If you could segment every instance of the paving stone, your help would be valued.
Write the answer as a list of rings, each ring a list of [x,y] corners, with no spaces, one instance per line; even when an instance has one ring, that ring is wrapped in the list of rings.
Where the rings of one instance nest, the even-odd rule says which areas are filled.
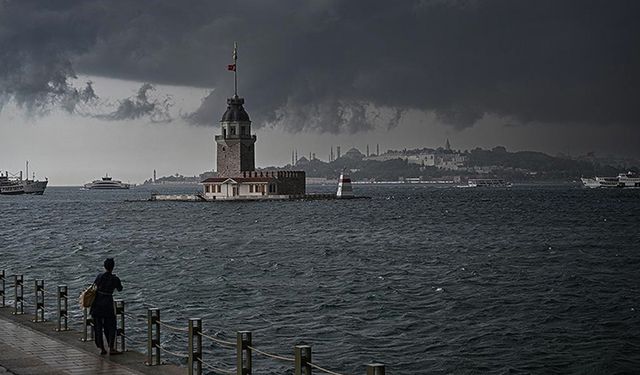
[[[12,373],[18,375],[25,375],[48,374],[54,375],[71,374],[111,374],[116,373],[124,375],[140,374],[140,372],[128,369],[123,366],[100,357],[68,346],[61,342],[52,339],[40,333],[21,326],[15,323],[0,319],[0,337],[2,337],[0,361],[1,368],[0,373]]]

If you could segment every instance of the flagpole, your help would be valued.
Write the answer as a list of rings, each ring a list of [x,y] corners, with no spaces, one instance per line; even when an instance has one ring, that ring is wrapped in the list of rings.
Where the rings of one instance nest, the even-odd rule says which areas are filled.
[[[234,42],[234,50],[233,54],[234,66],[235,67],[234,72],[234,93],[237,98],[237,42]]]

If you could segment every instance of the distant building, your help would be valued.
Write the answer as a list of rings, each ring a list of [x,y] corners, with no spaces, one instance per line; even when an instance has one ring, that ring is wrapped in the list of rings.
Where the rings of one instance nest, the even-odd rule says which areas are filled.
[[[406,161],[407,157],[404,152],[393,151],[389,151],[386,153],[381,155],[377,155],[366,157],[362,160],[384,161],[392,160],[397,159],[402,159]]]
[[[365,156],[359,150],[355,148],[352,148],[346,152],[344,156],[345,157],[352,159],[356,159],[359,160],[364,158]]]
[[[389,151],[381,155],[365,157],[364,160],[381,161],[385,161],[397,159],[405,160],[411,164],[417,164],[426,167],[434,167],[447,170],[459,170],[463,168],[468,158],[465,154],[439,148],[438,150],[426,149],[409,151],[405,150],[401,151]]]

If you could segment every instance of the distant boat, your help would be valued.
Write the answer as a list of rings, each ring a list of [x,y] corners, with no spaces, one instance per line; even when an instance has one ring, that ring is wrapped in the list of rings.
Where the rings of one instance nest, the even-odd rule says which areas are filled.
[[[458,187],[466,188],[489,187],[495,188],[496,187],[511,187],[513,183],[504,181],[503,179],[469,179],[467,185],[459,185]]]
[[[14,177],[10,178],[8,171],[4,176],[0,176],[0,194],[10,195],[29,194],[42,195],[47,187],[48,181],[45,177],[45,181],[36,180],[34,175],[33,179],[28,178],[29,171],[28,166],[28,160],[26,163],[26,172],[27,178],[23,180],[22,177],[22,171],[20,172],[19,177]]]
[[[131,184],[123,183],[119,180],[114,180],[107,175],[100,180],[95,180],[90,183],[85,184],[84,187],[86,189],[106,189],[104,190],[113,189],[129,189]]]
[[[616,177],[601,177],[597,176],[593,178],[581,178],[583,185],[587,188],[640,188],[640,177],[636,173],[629,171],[630,172],[620,174]]]
[[[0,176],[0,194],[9,195],[31,194],[38,195],[42,195],[47,187],[48,181],[28,180],[12,180],[5,176]]]

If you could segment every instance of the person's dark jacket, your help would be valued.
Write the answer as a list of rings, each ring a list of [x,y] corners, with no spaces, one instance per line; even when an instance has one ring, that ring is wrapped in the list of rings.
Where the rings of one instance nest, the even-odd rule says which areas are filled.
[[[122,291],[123,287],[119,278],[111,273],[109,272],[104,272],[97,276],[94,282],[97,286],[97,290],[96,297],[91,307],[90,313],[94,316],[115,316],[113,296],[114,290]]]

